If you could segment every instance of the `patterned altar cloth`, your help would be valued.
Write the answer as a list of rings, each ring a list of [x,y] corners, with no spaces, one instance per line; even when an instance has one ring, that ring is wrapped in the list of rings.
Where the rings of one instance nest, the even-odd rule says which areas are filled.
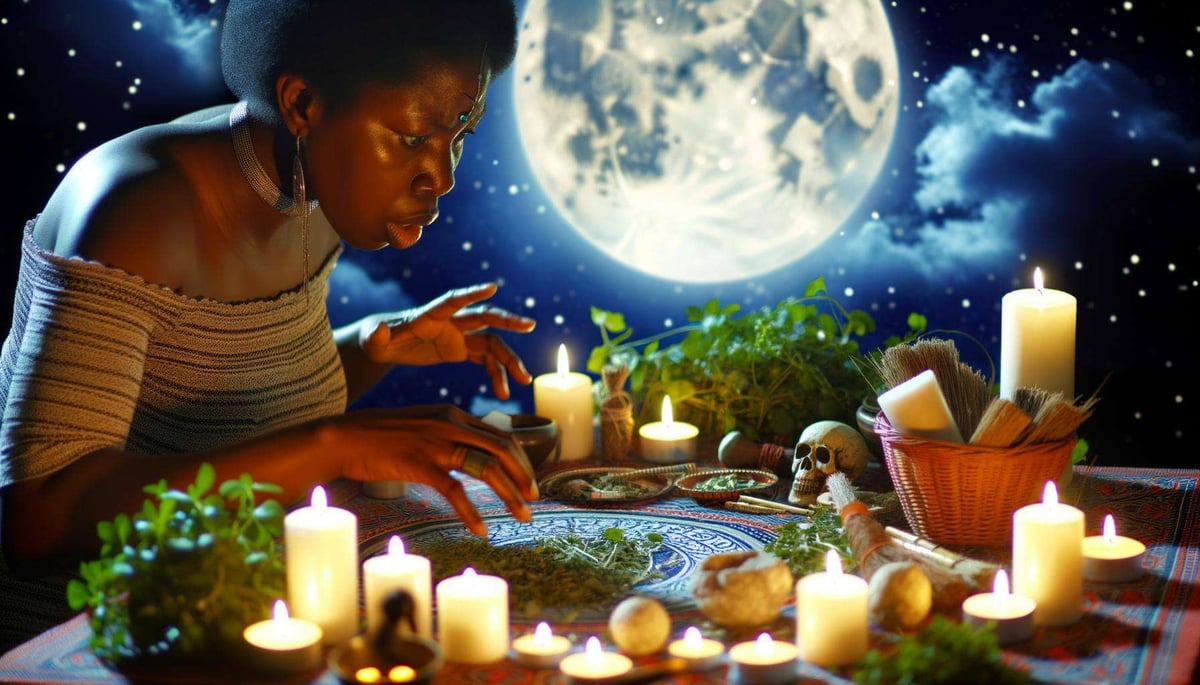
[[[1197,482],[1200,470],[1161,470],[1079,467],[1062,497],[1085,510],[1088,535],[1098,534],[1105,513],[1114,514],[1124,535],[1147,542],[1143,579],[1129,584],[1086,583],[1084,619],[1066,628],[1038,628],[1032,640],[1005,648],[1006,662],[1031,673],[1037,682],[1059,683],[1155,685],[1196,682],[1200,639],[1200,521]],[[523,536],[557,532],[564,524],[582,530],[614,525],[640,532],[660,532],[667,542],[654,560],[663,577],[636,587],[638,592],[659,598],[671,609],[674,638],[702,618],[686,590],[688,572],[708,554],[733,549],[757,548],[773,538],[773,528],[795,518],[742,514],[700,506],[688,498],[669,497],[631,505],[578,508],[551,501],[536,502],[533,528],[514,523],[490,490],[468,479],[468,493],[487,519],[494,544],[517,541]],[[86,647],[91,632],[83,614],[46,632],[0,657],[0,682],[29,683],[249,683],[263,680],[222,670],[219,676],[175,672],[170,674],[117,673],[103,666]],[[461,527],[438,492],[415,485],[404,499],[375,501],[362,495],[356,482],[337,482],[330,487],[330,500],[358,514],[362,557],[380,552],[393,532],[418,543],[422,537],[460,534]],[[439,685],[464,683],[557,684],[564,680],[553,670],[531,670],[507,660],[488,666],[446,665],[433,681]],[[605,637],[605,616],[584,615],[574,622],[554,628],[571,636],[580,645],[589,633]],[[717,684],[728,681],[725,665],[710,671],[678,674],[655,681],[677,685]],[[802,663],[800,683],[850,683],[848,669],[833,673]],[[778,639],[792,639],[795,611],[788,605],[770,630]],[[333,672],[326,672],[279,682],[338,685]],[[512,635],[526,633],[533,627],[514,610]],[[974,555],[1008,562],[983,550],[964,550]],[[873,633],[872,644],[882,644],[882,634]],[[887,523],[904,527],[903,517]],[[635,663],[649,664],[653,658],[638,658]]]

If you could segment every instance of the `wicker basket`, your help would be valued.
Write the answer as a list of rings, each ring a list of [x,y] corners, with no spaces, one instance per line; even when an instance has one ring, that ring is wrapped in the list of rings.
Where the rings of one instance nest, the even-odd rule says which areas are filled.
[[[1077,438],[1012,447],[988,447],[930,440],[897,433],[882,412],[875,418],[875,429],[881,440],[885,462],[906,519],[914,533],[946,545],[999,547],[1012,543],[1012,515],[1018,508],[1040,500],[1046,482],[1060,478],[1069,462]]]

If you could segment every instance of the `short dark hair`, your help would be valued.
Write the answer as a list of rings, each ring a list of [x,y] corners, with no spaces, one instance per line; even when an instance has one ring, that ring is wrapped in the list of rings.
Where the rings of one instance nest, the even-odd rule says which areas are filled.
[[[517,17],[513,0],[229,0],[225,13],[221,41],[222,72],[227,86],[238,99],[247,101],[256,115],[280,123],[274,92],[276,79],[283,73],[294,73],[305,78],[333,109],[350,104],[366,84],[404,83],[427,64],[479,56],[481,48],[487,51],[482,57],[494,76],[509,67],[515,55]]]

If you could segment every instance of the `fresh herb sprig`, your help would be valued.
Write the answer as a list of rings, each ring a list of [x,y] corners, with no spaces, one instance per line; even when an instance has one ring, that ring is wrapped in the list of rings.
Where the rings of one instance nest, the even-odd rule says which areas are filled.
[[[116,663],[139,657],[162,657],[182,660],[207,658],[239,643],[244,626],[268,616],[270,603],[284,594],[284,569],[279,544],[285,509],[274,499],[257,502],[258,495],[282,492],[276,485],[255,482],[249,474],[222,483],[214,493],[215,471],[208,462],[199,467],[195,482],[184,491],[169,489],[164,479],[143,489],[150,496],[136,515],[119,514],[113,521],[101,521],[96,528],[101,542],[99,558],[80,565],[81,578],[70,581],[67,590],[69,604],[76,610],[91,607],[91,650],[103,660]]]
[[[651,554],[662,545],[663,537],[656,532],[643,536],[627,536],[622,528],[610,527],[599,536],[586,536],[573,532],[539,538],[528,544],[493,546],[487,540],[474,537],[441,538],[414,545],[414,549],[431,559],[434,581],[459,573],[468,565],[480,573],[499,575],[508,581],[511,607],[514,613],[529,617],[539,616],[547,609],[564,611],[564,620],[572,620],[580,611],[609,609],[641,581],[662,577],[652,568]]]
[[[776,528],[777,538],[764,545],[764,550],[770,552],[786,562],[796,578],[816,572],[825,570],[826,556],[831,548],[839,553],[844,571],[853,571],[857,566],[856,557],[844,533],[839,515],[829,506],[814,503],[811,508],[814,512],[809,523],[790,522]]]
[[[865,394],[873,394],[879,380],[871,378],[870,353],[863,354],[859,343],[876,330],[873,318],[863,310],[848,310],[827,293],[823,277],[808,283],[803,297],[784,299],[775,306],[743,313],[737,303],[722,304],[714,298],[702,307],[687,307],[687,324],[644,338],[632,341],[633,329],[627,326],[623,314],[592,307],[592,321],[599,329],[601,341],[591,352],[587,369],[598,374],[612,361],[628,366],[632,397],[642,407],[638,423],[656,419],[663,395],[670,395],[677,418],[698,425],[702,432],[718,436],[735,429],[757,441],[781,435],[792,440],[806,426],[818,420],[833,419],[853,424],[855,410]],[[909,330],[903,339],[913,339],[926,328],[926,318],[913,313],[908,320]],[[891,336],[883,344],[895,345],[901,338]]]
[[[933,685],[963,683],[986,685],[1022,685],[1033,682],[1028,674],[1005,664],[993,632],[987,628],[979,629],[967,624],[955,622],[936,614],[918,634],[893,637],[894,641],[883,649],[872,650],[853,667],[853,681],[865,685]]]

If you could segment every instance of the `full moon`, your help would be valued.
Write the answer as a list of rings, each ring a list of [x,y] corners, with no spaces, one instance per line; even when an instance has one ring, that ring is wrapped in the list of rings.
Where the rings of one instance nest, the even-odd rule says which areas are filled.
[[[522,17],[514,74],[516,115],[523,146],[538,180],[560,213],[591,243],[616,260],[638,270],[676,282],[719,282],[761,275],[801,258],[831,236],[859,205],[879,173],[894,134],[898,109],[898,62],[889,23],[877,0],[529,0]]]

